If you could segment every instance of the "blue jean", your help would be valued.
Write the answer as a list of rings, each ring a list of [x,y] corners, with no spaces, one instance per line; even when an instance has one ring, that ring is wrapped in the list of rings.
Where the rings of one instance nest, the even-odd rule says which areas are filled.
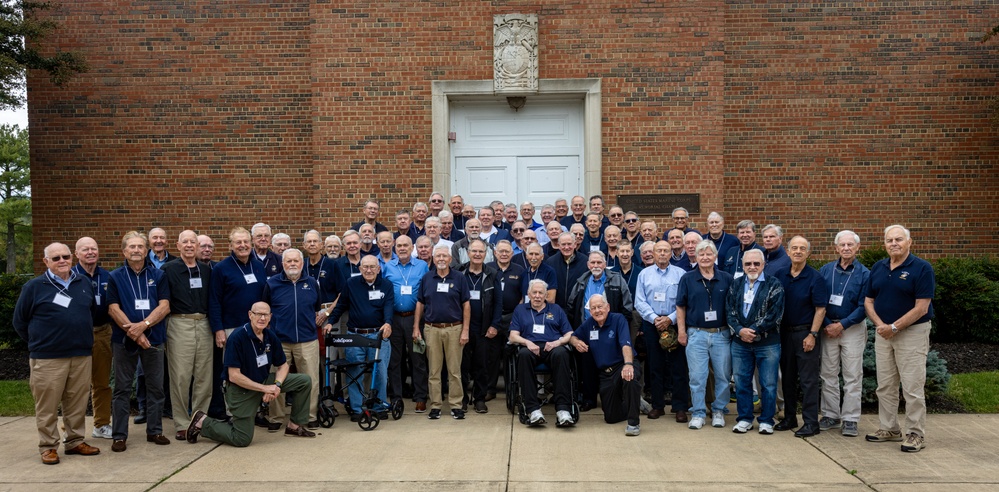
[[[381,404],[378,408],[371,409],[377,411],[388,409],[387,397],[386,393],[388,368],[391,355],[391,345],[389,339],[382,339],[378,357],[380,361],[372,374]],[[364,366],[349,367],[347,371],[351,378],[355,379],[355,383],[348,385],[348,391],[351,407],[354,413],[360,413],[363,401],[367,393],[362,387]],[[376,349],[372,348],[352,347],[345,347],[345,359],[349,362],[361,362],[374,359]],[[360,335],[372,339],[382,336],[380,331],[375,333]]]
[[[776,410],[776,403],[778,372],[780,357],[780,344],[758,345],[741,343],[734,340],[731,345],[732,361],[736,389],[738,421],[753,422],[753,383],[754,371],[759,370],[759,379],[761,386],[761,414],[758,419],[759,423],[774,424],[774,418]]]
[[[712,404],[712,413],[724,413],[730,396],[729,382],[732,370],[731,337],[727,328],[723,328],[721,332],[712,333],[696,329],[687,329],[688,338],[686,350],[693,417],[706,417],[705,393],[709,371],[709,362],[714,371],[714,400]]]

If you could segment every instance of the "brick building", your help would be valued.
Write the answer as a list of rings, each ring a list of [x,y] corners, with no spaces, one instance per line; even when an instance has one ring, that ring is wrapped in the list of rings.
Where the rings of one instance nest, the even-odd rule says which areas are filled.
[[[306,229],[342,233],[370,196],[382,200],[382,221],[389,224],[396,209],[426,200],[432,190],[499,190],[520,201],[525,188],[546,180],[545,164],[566,161],[580,194],[602,193],[610,204],[621,194],[698,193],[701,211],[692,214],[693,226],[703,228],[708,211],[722,211],[731,233],[740,218],[782,224],[789,235],[804,234],[828,257],[833,233],[847,226],[860,232],[866,245],[877,242],[884,225],[899,222],[915,230],[917,254],[999,253],[999,142],[984,105],[996,92],[998,43],[980,44],[980,36],[995,23],[996,1],[826,2],[793,3],[740,0],[522,1],[451,0],[399,2],[333,1],[74,0],[49,13],[61,26],[49,42],[53,48],[83,51],[92,69],[58,89],[39,74],[29,74],[29,111],[36,248],[54,240],[72,241],[86,233],[97,238],[111,261],[124,231],[162,225],[173,236],[186,226],[214,236],[222,254],[229,228],[264,220],[298,242]],[[539,90],[527,95],[525,108],[515,112],[504,95],[494,95],[494,15],[512,13],[536,14]],[[467,148],[479,137],[488,143],[485,153]]]

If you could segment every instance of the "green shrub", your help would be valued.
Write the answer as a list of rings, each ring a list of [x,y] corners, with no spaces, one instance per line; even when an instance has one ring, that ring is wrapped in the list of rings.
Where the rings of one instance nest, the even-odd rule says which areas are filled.
[[[859,259],[862,264],[868,268],[870,268],[878,261],[885,258],[888,258],[888,254],[883,245],[879,243],[873,246],[860,250],[857,254],[857,259]]]
[[[878,401],[876,393],[877,385],[875,342],[876,332],[872,323],[868,318],[867,344],[865,348],[863,366],[862,403],[874,403]],[[926,372],[925,393],[926,398],[933,396],[942,396],[947,393],[951,376],[948,372],[946,360],[942,359],[934,349],[928,353],[926,362],[927,368]]]
[[[12,320],[14,311],[21,289],[26,282],[32,278],[32,275],[6,274],[0,274],[0,346],[5,346],[13,348],[27,348],[26,342],[18,336],[13,327]]]
[[[937,283],[933,305],[935,316],[932,336],[934,341],[943,342],[973,341],[989,343],[999,343],[999,260],[988,258],[943,258],[934,262],[934,271]]]

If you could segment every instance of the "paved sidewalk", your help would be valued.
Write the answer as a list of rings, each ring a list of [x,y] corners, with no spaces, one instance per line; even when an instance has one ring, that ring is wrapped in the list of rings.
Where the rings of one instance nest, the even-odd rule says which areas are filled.
[[[156,446],[143,439],[144,426],[132,426],[128,451],[112,454],[109,440],[87,439],[103,451],[96,457],[65,456],[60,448],[61,465],[42,466],[37,453],[37,437],[33,417],[0,417],[0,436],[5,445],[0,451],[0,491],[88,491],[156,491],[393,490],[487,490],[604,491],[616,486],[632,491],[736,489],[932,491],[996,490],[999,485],[999,415],[929,415],[927,448],[916,454],[900,453],[898,443],[866,443],[863,438],[844,438],[836,431],[803,440],[786,433],[737,435],[731,432],[732,416],[723,430],[708,426],[695,432],[667,417],[655,421],[643,420],[640,437],[624,437],[624,424],[604,424],[599,411],[587,412],[574,429],[528,428],[518,423],[497,399],[486,416],[470,413],[464,422],[445,417],[436,422],[409,410],[400,421],[385,421],[375,431],[365,432],[344,418],[312,440],[258,432],[251,446],[240,450],[203,439],[195,445],[174,441],[170,446]],[[862,434],[876,429],[876,416],[864,416],[860,428]]]

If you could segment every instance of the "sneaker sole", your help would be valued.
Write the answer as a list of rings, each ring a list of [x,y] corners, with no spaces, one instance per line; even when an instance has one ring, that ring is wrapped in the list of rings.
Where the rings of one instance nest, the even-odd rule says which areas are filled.
[[[733,431],[734,433],[745,434],[754,429],[752,428],[754,427],[749,427],[745,430],[733,429]]]
[[[915,453],[920,451],[924,448],[920,447],[916,448],[917,447],[910,447],[902,446],[901,449],[902,452],[911,453]]]
[[[876,442],[880,443],[887,442],[902,442],[904,439],[900,437],[898,438],[889,438],[885,439],[881,438],[871,438],[870,436],[866,436],[865,439],[869,442]]]

